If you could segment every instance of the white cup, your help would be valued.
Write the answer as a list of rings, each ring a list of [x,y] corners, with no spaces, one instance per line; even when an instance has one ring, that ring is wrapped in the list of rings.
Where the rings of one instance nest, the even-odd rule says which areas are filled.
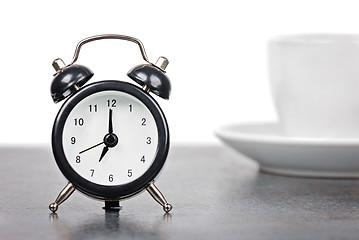
[[[304,34],[278,37],[270,40],[268,45],[269,67],[269,73],[273,98],[278,112],[279,118],[285,132],[288,136],[299,137],[332,138],[359,138],[359,35],[319,34]]]

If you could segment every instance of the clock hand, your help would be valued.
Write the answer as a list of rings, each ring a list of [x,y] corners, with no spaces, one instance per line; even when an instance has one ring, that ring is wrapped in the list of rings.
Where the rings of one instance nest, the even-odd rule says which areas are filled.
[[[109,134],[112,134],[113,132],[112,116],[112,109],[109,109]]]
[[[99,161],[100,163],[102,159],[108,151],[109,149],[108,145],[107,147],[106,145],[103,149],[103,150],[100,157]]]
[[[106,146],[104,147],[100,157],[99,162],[101,162],[101,161],[108,151],[110,147],[111,148],[117,145],[118,141],[118,140],[117,136],[113,133],[112,113],[112,109],[109,109],[109,130],[108,128],[109,133],[105,135],[104,140],[104,142],[103,142]]]
[[[79,152],[79,154],[81,154],[96,147],[104,143],[105,142],[100,142],[102,143],[99,143],[82,151]]]

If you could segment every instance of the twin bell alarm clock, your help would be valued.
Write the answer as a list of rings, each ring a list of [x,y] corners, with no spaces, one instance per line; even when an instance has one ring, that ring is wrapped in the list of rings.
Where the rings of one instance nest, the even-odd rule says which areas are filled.
[[[148,60],[143,44],[138,39],[128,36],[111,34],[94,36],[84,39],[78,43],[71,63],[67,65],[59,58],[54,60],[53,65],[56,71],[51,86],[51,95],[55,103],[65,100],[55,119],[52,132],[52,145],[53,155],[60,170],[68,181],[68,183],[49,207],[52,212],[56,212],[59,205],[63,202],[76,190],[96,199],[104,201],[106,210],[120,210],[119,201],[133,196],[145,190],[162,206],[165,212],[169,212],[173,208],[155,185],[155,180],[165,163],[169,149],[169,131],[165,116],[157,102],[150,94],[154,94],[165,99],[169,99],[171,88],[170,80],[164,72],[169,61],[164,57],[160,57],[155,65]],[[85,85],[94,74],[88,67],[76,63],[82,46],[89,42],[105,39],[118,39],[132,42],[138,45],[143,58],[147,63],[136,66],[132,69],[127,74],[136,84],[115,80],[104,80]]]

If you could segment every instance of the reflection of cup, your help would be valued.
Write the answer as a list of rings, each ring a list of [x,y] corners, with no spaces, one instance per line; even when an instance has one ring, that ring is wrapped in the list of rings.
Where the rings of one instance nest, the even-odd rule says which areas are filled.
[[[279,37],[271,40],[268,45],[269,55],[269,71],[273,96],[280,120],[287,135],[297,137],[359,138],[359,35],[313,34],[306,35],[296,35]]]

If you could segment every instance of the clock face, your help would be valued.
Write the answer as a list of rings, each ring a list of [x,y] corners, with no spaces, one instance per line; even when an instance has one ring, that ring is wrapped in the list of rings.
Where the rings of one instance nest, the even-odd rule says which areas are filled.
[[[110,90],[96,93],[90,95],[78,103],[73,109],[65,122],[62,142],[66,158],[73,169],[82,177],[92,182],[102,185],[114,185],[125,184],[134,180],[141,176],[151,165],[154,159],[156,153],[158,140],[158,133],[155,120],[148,108],[139,100],[130,94],[122,92]]]
[[[168,133],[166,121],[157,103],[141,89],[131,84],[115,81],[103,81],[86,86],[67,101],[61,109],[55,121],[53,132],[53,149],[55,158],[58,165],[65,177],[82,191],[97,198],[119,198],[128,196],[141,190],[158,174],[164,163],[168,152]]]

